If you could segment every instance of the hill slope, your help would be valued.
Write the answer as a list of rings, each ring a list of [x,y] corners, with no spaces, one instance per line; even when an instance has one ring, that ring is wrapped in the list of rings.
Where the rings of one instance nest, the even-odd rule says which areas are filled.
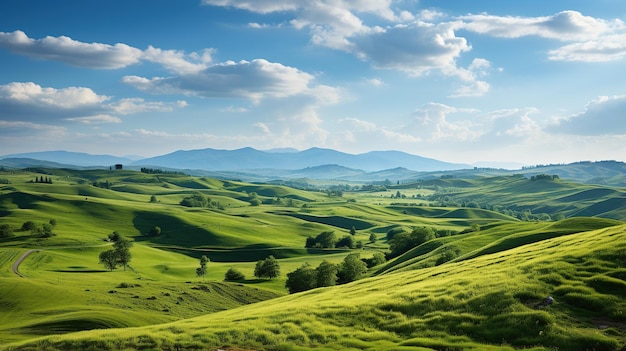
[[[384,275],[337,287],[320,289],[183,321],[149,327],[92,331],[31,341],[24,343],[4,346],[3,350],[122,349],[150,349],[154,350],[240,348],[260,350],[296,350],[313,349],[336,350],[512,350],[516,348],[531,348],[535,350],[618,350],[626,345],[626,300],[626,226],[622,225],[555,238],[480,257],[427,269]],[[541,303],[548,294],[557,300],[553,305],[541,307]]]

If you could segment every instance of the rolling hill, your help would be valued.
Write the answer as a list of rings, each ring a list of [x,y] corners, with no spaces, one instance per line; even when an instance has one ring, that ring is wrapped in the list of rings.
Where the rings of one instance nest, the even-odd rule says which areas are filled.
[[[624,189],[607,186],[587,185],[564,180],[531,180],[521,176],[454,178],[447,177],[366,190],[358,187],[338,195],[331,192],[301,190],[282,185],[198,177],[185,174],[100,169],[86,170],[52,168],[0,171],[0,224],[13,233],[0,239],[0,350],[141,350],[310,350],[516,350],[619,350],[626,345],[626,275],[626,227],[622,203]],[[348,284],[315,289],[287,296],[285,285],[290,273],[306,265],[314,267],[325,261],[340,266],[346,256],[355,254],[365,261],[390,249],[389,232],[422,227],[434,228],[436,237],[386,262],[370,267],[361,279]],[[108,271],[98,262],[98,254],[112,246],[107,238],[114,230],[133,241],[131,269]],[[306,239],[327,231],[347,237],[352,232],[359,245],[354,248],[304,248]],[[281,275],[273,279],[254,278],[255,263],[271,255],[279,260]],[[203,207],[182,206],[183,199],[200,194],[208,199]],[[203,254],[210,259],[207,276],[200,278],[194,273]],[[236,282],[224,282],[225,273],[233,267],[246,276]],[[30,220],[39,229],[49,224],[53,235],[22,227]],[[11,268],[22,255],[32,250],[19,266],[20,277]],[[551,306],[540,305],[549,294],[557,301]],[[538,216],[539,210],[563,216]],[[52,181],[45,183],[34,181],[43,175]]]

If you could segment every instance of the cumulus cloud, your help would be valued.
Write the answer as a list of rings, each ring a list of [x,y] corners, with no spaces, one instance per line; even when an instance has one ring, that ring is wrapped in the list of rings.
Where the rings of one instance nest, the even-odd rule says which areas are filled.
[[[564,11],[550,16],[530,17],[496,16],[483,14],[458,17],[459,21],[455,24],[455,28],[492,36],[506,38],[516,38],[528,36],[535,36],[569,42],[574,42],[548,52],[548,59],[558,61],[601,62],[618,60],[626,57],[626,25],[620,19],[607,20],[586,16],[576,11]]]
[[[554,119],[548,130],[555,133],[592,136],[607,135],[626,135],[626,94],[619,96],[602,96],[586,105],[585,111],[571,116],[558,118]]]
[[[531,17],[496,16],[483,14],[462,16],[458,17],[462,22],[458,23],[459,28],[496,37],[511,38],[517,38],[527,36],[537,36],[564,41],[579,41],[592,39],[604,34],[625,29],[624,23],[620,20],[607,21],[583,15],[576,11],[563,11],[551,16]]]
[[[556,61],[568,61],[591,62],[603,62],[620,60],[626,57],[626,34],[617,34],[578,43],[569,44],[557,49],[548,52],[548,59]]]
[[[122,43],[111,45],[99,43],[86,43],[74,40],[65,36],[56,37],[48,36],[42,39],[34,39],[30,38],[22,31],[18,30],[10,33],[0,32],[0,46],[16,53],[38,59],[50,60],[63,62],[74,66],[101,69],[115,69],[125,67],[139,62],[142,56],[142,51]]]
[[[212,56],[214,50],[210,49],[206,49],[200,54],[193,52],[189,54],[185,54],[183,51],[173,50],[164,50],[150,46],[144,52],[142,58],[145,60],[161,64],[166,69],[175,73],[184,74],[189,74],[197,72],[207,68],[212,61]]]
[[[118,123],[122,120],[110,114],[114,113],[123,115],[151,111],[171,111],[175,108],[183,108],[186,104],[185,100],[172,103],[156,102],[148,102],[139,98],[130,98],[113,101],[111,97],[98,94],[88,87],[75,87],[59,88],[44,87],[32,82],[13,82],[5,85],[0,85],[0,119],[15,121],[22,120],[37,121],[41,120],[52,121],[71,121],[83,123]]]
[[[314,89],[309,85],[314,81],[314,76],[295,68],[261,59],[256,59],[251,61],[227,62],[210,66],[203,70],[192,74],[183,74],[171,77],[161,77],[147,78],[135,76],[127,76],[123,78],[123,82],[143,91],[165,94],[182,94],[209,97],[248,98],[258,102],[261,99],[271,97],[277,98],[314,93]]]
[[[460,37],[456,37],[451,28],[444,26],[436,26],[423,23],[417,23],[409,25],[399,25],[380,30],[375,33],[357,37],[353,39],[356,45],[356,51],[363,57],[371,61],[376,68],[395,69],[417,75],[437,69],[453,73],[456,69],[455,59],[462,53],[471,49],[466,40]]]

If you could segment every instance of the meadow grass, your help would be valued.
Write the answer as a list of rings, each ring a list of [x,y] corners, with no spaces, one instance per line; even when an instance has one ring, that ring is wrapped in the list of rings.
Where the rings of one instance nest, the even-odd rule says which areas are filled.
[[[574,218],[556,222],[526,222],[486,209],[431,207],[420,198],[389,199],[395,191],[380,193],[348,193],[345,199],[269,184],[251,184],[174,174],[156,175],[133,172],[51,170],[53,184],[30,183],[36,173],[17,171],[2,175],[11,182],[0,187],[0,218],[15,229],[30,219],[40,226],[55,219],[54,236],[46,238],[16,229],[14,237],[0,239],[0,349],[157,350],[239,348],[261,350],[405,350],[477,350],[525,348],[540,350],[578,350],[580,345],[595,350],[615,350],[624,344],[624,286],[625,282],[624,226],[614,227],[623,222],[594,218]],[[449,194],[479,201],[500,201],[508,205],[561,208],[620,216],[622,190],[597,188],[564,182],[542,184],[512,177],[467,180],[447,179],[402,186],[402,192],[425,196],[435,193],[434,187],[450,187]],[[418,247],[369,273],[372,277],[343,286],[323,288],[284,297],[286,274],[306,263],[316,266],[324,260],[339,264],[348,253],[359,252],[362,258],[387,249],[386,232],[394,227],[410,228],[424,226],[460,231],[479,223],[481,231],[439,238]],[[97,261],[98,253],[109,248],[106,236],[115,230],[134,240],[132,269],[108,272]],[[333,229],[341,238],[354,226],[357,239],[366,244],[364,250],[304,249],[305,238]],[[271,254],[279,258],[282,275],[275,280],[253,278],[255,262]],[[198,190],[221,204],[221,208],[188,208],[178,205],[183,198]],[[29,248],[38,248],[19,268],[26,278],[14,276],[10,265]],[[245,274],[245,281],[222,283],[226,269],[233,267]],[[206,277],[200,278],[194,274],[202,254],[211,257]],[[458,257],[436,267],[437,258],[448,248],[458,249]],[[558,303],[545,309],[532,308],[552,293]],[[265,203],[260,206],[249,206],[249,193],[256,192]],[[295,208],[273,202],[277,197],[297,200]],[[162,229],[160,236],[146,235],[155,224]],[[109,181],[110,189],[94,187],[91,183]],[[376,243],[367,243],[372,232],[377,238]],[[151,194],[157,197],[157,203],[150,203]]]
[[[626,225],[548,239],[502,252],[431,268],[372,277],[342,286],[318,289],[208,315],[166,324],[146,327],[91,331],[33,340],[5,346],[6,350],[32,350],[44,347],[51,351],[70,348],[111,350],[151,348],[157,350],[190,349],[215,349],[227,346],[259,350],[340,349],[369,350],[427,349],[474,350],[511,350],[521,348],[537,350],[579,350],[583,349],[618,350],[626,341],[623,329],[626,319],[623,314],[626,302],[609,294],[595,290],[592,277],[599,274],[607,277],[623,274],[626,249]],[[557,302],[543,309],[534,307],[551,293]],[[598,322],[621,326],[612,330],[599,329]]]

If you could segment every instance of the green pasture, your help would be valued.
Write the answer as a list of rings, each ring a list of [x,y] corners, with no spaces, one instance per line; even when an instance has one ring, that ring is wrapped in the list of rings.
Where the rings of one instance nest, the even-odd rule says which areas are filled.
[[[626,227],[622,225],[548,239],[509,250],[436,267],[378,276],[337,287],[319,289],[229,310],[166,324],[145,327],[90,331],[32,340],[3,346],[5,350],[65,349],[70,348],[111,350],[120,349],[212,349],[233,347],[260,350],[417,350],[461,349],[466,350],[512,350],[522,348],[536,350],[619,350],[626,342],[624,331],[626,301],[623,297],[626,242]],[[556,303],[545,307],[537,307],[550,294]]]
[[[624,325],[625,249],[623,220],[626,216],[625,189],[577,184],[565,181],[535,182],[519,177],[432,180],[393,186],[381,193],[345,192],[343,198],[271,184],[255,184],[176,174],[148,174],[132,171],[86,170],[39,170],[54,182],[42,185],[32,181],[43,174],[30,171],[9,171],[1,174],[10,184],[0,184],[0,223],[11,226],[14,236],[0,239],[0,349],[15,350],[225,349],[234,348],[261,350],[443,350],[447,349],[492,350],[524,348],[539,350],[578,350],[577,345],[599,350],[617,350],[626,345]],[[349,253],[359,253],[363,259],[388,250],[387,231],[400,227],[406,230],[424,226],[456,233],[431,240],[368,272],[366,278],[347,285],[317,289],[286,297],[286,274],[307,263],[316,268],[324,260],[339,264]],[[131,267],[108,272],[98,261],[99,253],[112,247],[107,238],[114,230],[133,241]],[[340,239],[354,228],[362,249],[304,248],[306,238],[333,230]],[[497,207],[567,214],[569,218],[559,221],[523,221],[498,211]],[[254,265],[271,254],[279,260],[282,275],[272,280],[254,278]],[[182,199],[200,191],[215,204],[210,208],[190,208],[179,205]],[[491,208],[447,207],[426,198],[441,195]],[[55,223],[49,238],[20,228],[24,222],[33,221],[38,228],[51,222]],[[247,278],[237,282],[222,282],[228,268],[236,268]],[[10,267],[28,249],[37,249],[18,267],[23,277],[16,276]],[[210,258],[205,278],[194,273],[203,254]],[[532,308],[550,293],[559,302],[547,309]],[[249,203],[253,192],[263,203],[257,207]],[[441,262],[442,255],[453,251],[455,256]],[[161,230],[159,235],[149,235],[156,225]],[[391,199],[399,190],[405,197]],[[377,241],[369,242],[372,233]]]

